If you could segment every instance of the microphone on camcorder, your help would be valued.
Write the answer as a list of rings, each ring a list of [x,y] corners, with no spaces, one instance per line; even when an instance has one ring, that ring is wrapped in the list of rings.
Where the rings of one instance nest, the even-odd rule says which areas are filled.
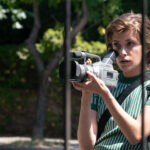
[[[118,54],[119,53],[114,50],[109,50],[105,56],[104,57],[102,61],[104,63],[109,64],[113,64],[113,63],[118,55]]]

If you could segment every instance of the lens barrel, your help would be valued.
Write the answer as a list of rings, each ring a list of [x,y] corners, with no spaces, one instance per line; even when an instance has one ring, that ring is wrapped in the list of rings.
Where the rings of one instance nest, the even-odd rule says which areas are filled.
[[[85,80],[87,76],[86,73],[88,70],[88,69],[87,65],[83,64],[80,64],[76,61],[71,61],[71,65],[70,80],[72,81],[76,81],[81,82]],[[60,64],[59,69],[59,75],[61,79],[64,79],[65,77],[65,70],[64,65],[65,67],[65,63],[64,61]]]

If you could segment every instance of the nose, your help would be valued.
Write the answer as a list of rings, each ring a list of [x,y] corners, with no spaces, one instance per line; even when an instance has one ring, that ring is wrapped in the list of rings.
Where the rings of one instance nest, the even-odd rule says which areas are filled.
[[[119,56],[123,57],[127,55],[127,50],[125,46],[123,46],[119,51]]]

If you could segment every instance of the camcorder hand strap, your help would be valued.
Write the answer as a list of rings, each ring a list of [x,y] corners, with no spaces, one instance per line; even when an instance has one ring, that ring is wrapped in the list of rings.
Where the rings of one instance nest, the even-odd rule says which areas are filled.
[[[116,99],[121,106],[122,103],[129,94],[137,87],[141,84],[141,77],[139,78],[126,88],[123,90],[123,91]],[[98,139],[103,131],[105,126],[107,122],[111,116],[111,115],[108,109],[106,109],[104,113],[102,115],[98,122],[98,128],[97,139]],[[150,72],[146,72],[145,75],[145,81],[150,80]]]

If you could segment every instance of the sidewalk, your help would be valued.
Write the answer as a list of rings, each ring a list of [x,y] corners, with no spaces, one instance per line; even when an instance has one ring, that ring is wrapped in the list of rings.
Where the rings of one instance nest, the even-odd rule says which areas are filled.
[[[60,139],[52,139],[46,138],[38,140],[32,140],[32,138],[26,137],[0,137],[0,150],[64,150],[64,148],[63,143],[64,145],[64,140]],[[80,150],[79,145],[77,140],[71,140],[70,143],[70,147],[69,147],[70,149],[68,150]],[[149,145],[150,148],[150,143],[148,143]]]
[[[64,150],[64,141],[61,139],[48,139],[48,138],[32,140],[32,138],[26,137],[0,137],[0,150]],[[70,150],[80,150],[78,143],[78,141],[76,140],[71,140],[70,143],[70,147],[69,145]]]

